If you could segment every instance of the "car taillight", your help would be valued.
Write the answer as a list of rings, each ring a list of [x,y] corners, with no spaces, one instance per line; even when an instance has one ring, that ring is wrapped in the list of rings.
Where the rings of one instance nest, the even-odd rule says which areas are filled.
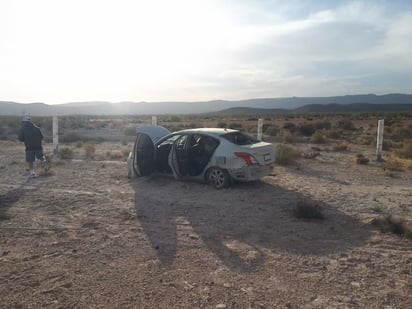
[[[243,152],[235,152],[234,155],[241,158],[249,165],[256,164],[257,162],[256,160],[251,154]]]

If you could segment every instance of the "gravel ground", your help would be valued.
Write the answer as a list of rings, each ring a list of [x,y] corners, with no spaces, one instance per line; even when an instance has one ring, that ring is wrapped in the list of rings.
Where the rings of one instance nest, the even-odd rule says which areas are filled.
[[[297,165],[286,167],[274,166],[273,174],[255,183],[237,184],[226,190],[216,190],[205,184],[177,181],[169,177],[155,176],[133,180],[127,178],[126,163],[120,161],[74,160],[53,160],[52,174],[27,181],[22,144],[9,141],[0,141],[0,308],[412,308],[412,241],[393,234],[382,233],[370,223],[385,212],[393,212],[409,220],[412,216],[412,171],[395,172],[389,178],[375,161],[365,166],[353,164],[354,151],[339,153],[323,152],[314,159],[301,159]],[[292,211],[298,202],[321,207],[324,220],[294,218]],[[98,144],[97,152],[103,154],[117,146],[113,144]]]

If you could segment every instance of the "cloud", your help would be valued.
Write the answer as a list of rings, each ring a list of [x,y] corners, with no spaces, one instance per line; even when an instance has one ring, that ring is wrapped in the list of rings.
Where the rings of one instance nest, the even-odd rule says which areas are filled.
[[[368,1],[230,0],[226,1],[212,0],[199,2],[190,0],[118,1],[61,1],[41,0],[37,1],[5,0],[0,3],[0,85],[0,99],[55,102],[96,99],[117,101],[126,100],[148,101],[173,100],[237,99],[259,97],[350,94],[357,93],[407,92],[412,81],[412,2],[398,0],[390,1]]]

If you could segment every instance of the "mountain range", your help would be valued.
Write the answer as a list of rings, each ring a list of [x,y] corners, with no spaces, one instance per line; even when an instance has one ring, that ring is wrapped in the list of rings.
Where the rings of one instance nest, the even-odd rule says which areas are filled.
[[[367,94],[365,95],[353,95],[326,97],[304,97],[270,98],[253,99],[233,101],[220,100],[193,102],[125,102],[113,103],[102,101],[68,103],[51,105],[42,103],[31,103],[25,104],[13,102],[0,101],[0,116],[15,115],[47,116],[76,115],[121,115],[128,114],[133,115],[146,114],[150,115],[171,114],[221,113],[223,114],[260,113],[291,112],[361,112],[384,111],[412,111],[412,94],[391,94],[381,95]]]

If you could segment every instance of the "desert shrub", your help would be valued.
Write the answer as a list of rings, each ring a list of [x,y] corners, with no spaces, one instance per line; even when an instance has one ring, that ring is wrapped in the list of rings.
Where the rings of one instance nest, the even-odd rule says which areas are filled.
[[[218,122],[217,127],[220,128],[226,128],[227,127],[227,123],[225,122]]]
[[[123,158],[123,156],[122,152],[118,151],[112,151],[114,152],[109,151],[105,154],[112,160],[118,160]]]
[[[328,121],[319,121],[314,123],[314,126],[316,130],[327,130],[331,129],[331,125],[332,126],[330,122]]]
[[[72,149],[71,149],[67,147],[60,147],[58,151],[58,155],[60,159],[73,159],[74,154]]]
[[[385,150],[391,150],[394,146],[398,147],[398,145],[389,139],[385,139],[384,137],[382,144],[382,149]],[[371,137],[371,138],[367,140],[365,138],[365,145],[367,141],[372,141],[369,144],[375,147],[376,147],[377,143],[377,141],[376,137],[374,138]]]
[[[76,131],[67,131],[69,132],[66,132],[60,137],[60,141],[63,143],[70,143],[82,141],[88,140],[87,139]]]
[[[89,157],[89,158],[93,156],[96,150],[96,144],[91,142],[89,142],[85,144],[84,143],[83,147],[85,151],[87,157]]]
[[[287,122],[283,124],[283,129],[290,130],[290,131],[294,131],[296,127],[297,126],[293,123],[291,122]]]
[[[409,128],[401,126],[397,126],[391,129],[391,138],[397,141],[403,140],[412,137],[412,132]]]
[[[282,141],[282,142],[287,143],[293,143],[295,139],[293,134],[290,132],[286,130],[282,130],[278,132],[278,137],[280,137]]]
[[[298,131],[303,135],[306,136],[310,136],[314,134],[316,130],[313,124],[309,123],[303,123],[298,127]]]
[[[300,153],[295,149],[287,145],[283,144],[278,144],[276,147],[275,162],[281,165],[293,164],[297,158],[298,159],[300,157]]]
[[[46,155],[45,158],[45,162],[42,163],[40,168],[38,172],[38,175],[43,176],[49,176],[54,175],[54,172],[52,168],[52,157]]]
[[[324,215],[323,215],[321,207],[317,204],[311,201],[301,200],[300,199],[292,210],[292,212],[293,216],[299,219],[324,219]]]
[[[242,124],[240,123],[232,122],[234,123],[230,123],[229,126],[230,129],[240,129],[242,128]]]
[[[340,130],[334,129],[330,130],[329,130],[324,133],[327,138],[336,139],[337,139],[341,138],[341,134]]]
[[[393,156],[389,156],[391,157],[388,157],[382,167],[383,170],[396,171],[403,171],[403,162]]]
[[[395,151],[395,153],[398,157],[408,159],[412,159],[412,142],[407,142],[405,143],[404,143],[402,148]]]
[[[370,159],[366,158],[363,154],[356,154],[355,159],[355,163],[357,164],[361,164],[363,165],[368,164],[369,160]]]
[[[337,127],[343,130],[350,131],[354,130],[355,128],[353,122],[347,119],[345,119],[338,121],[337,126]]]
[[[320,144],[325,143],[325,139],[323,135],[318,131],[313,134],[312,135],[309,140],[310,143],[316,144]]]
[[[341,151],[345,151],[348,150],[348,146],[345,144],[341,143],[339,144],[333,145],[331,149],[331,151],[337,152]]]
[[[279,132],[279,129],[277,127],[273,126],[269,126],[264,130],[265,134],[272,136],[276,136]]]
[[[121,152],[124,158],[127,158],[128,157],[130,152],[131,152],[131,149],[127,148],[124,149],[123,148]]]
[[[387,214],[379,218],[375,219],[371,222],[375,226],[379,227],[382,232],[387,233],[389,232],[412,239],[412,225],[401,217],[393,215],[394,214]]]
[[[124,129],[124,134],[127,136],[135,136],[136,134],[136,127],[133,126],[132,128],[131,126]]]

